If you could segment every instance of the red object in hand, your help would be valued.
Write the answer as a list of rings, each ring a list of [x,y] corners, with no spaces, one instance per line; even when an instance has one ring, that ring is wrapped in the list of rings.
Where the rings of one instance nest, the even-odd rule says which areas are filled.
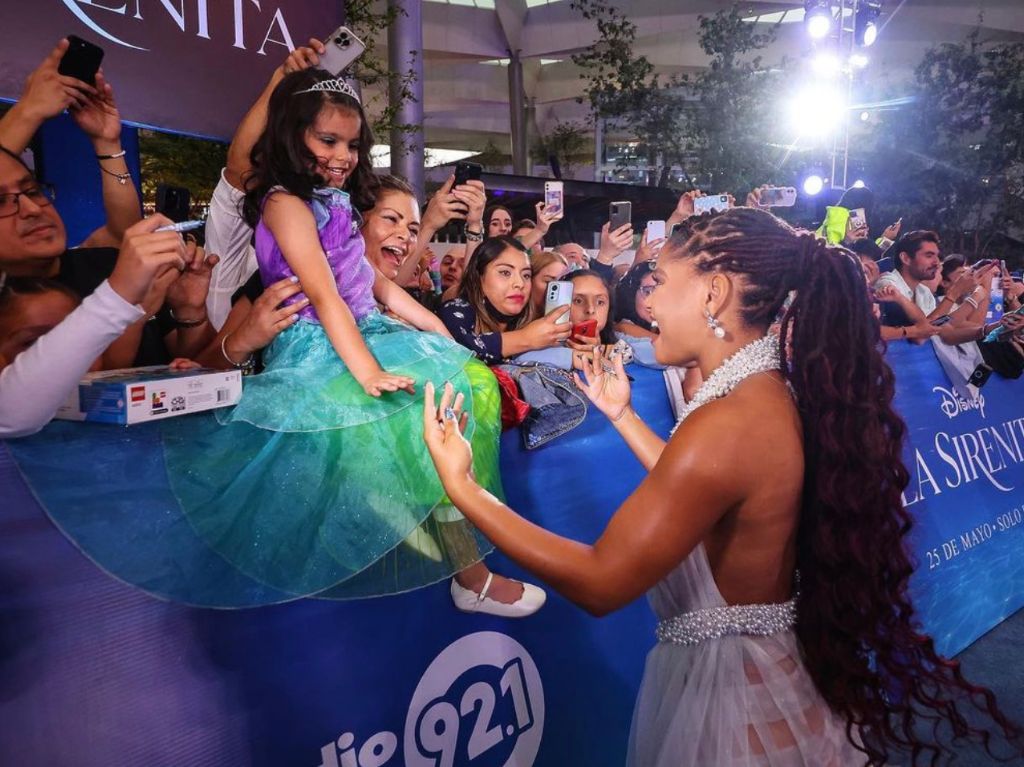
[[[597,336],[597,319],[591,319],[573,325],[572,336],[575,338],[585,337],[592,338]]]

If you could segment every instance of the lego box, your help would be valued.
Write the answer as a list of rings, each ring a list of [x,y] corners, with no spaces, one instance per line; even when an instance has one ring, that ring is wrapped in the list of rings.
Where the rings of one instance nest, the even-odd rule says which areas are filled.
[[[166,366],[153,366],[89,373],[79,384],[56,414],[57,419],[130,425],[234,405],[239,401],[242,390],[241,372],[237,370],[219,371],[210,369],[172,370]]]

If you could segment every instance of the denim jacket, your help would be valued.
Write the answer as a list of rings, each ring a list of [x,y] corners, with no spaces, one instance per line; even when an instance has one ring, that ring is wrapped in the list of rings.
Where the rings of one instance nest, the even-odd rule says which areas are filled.
[[[588,411],[586,398],[577,388],[572,380],[570,371],[542,364],[506,364],[498,366],[517,382],[523,398],[532,408],[521,426],[524,447],[529,450],[537,448],[570,431],[584,420]]]

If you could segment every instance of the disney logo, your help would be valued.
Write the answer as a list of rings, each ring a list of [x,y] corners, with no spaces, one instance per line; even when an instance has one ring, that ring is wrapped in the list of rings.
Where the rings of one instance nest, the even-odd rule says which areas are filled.
[[[985,417],[985,402],[984,395],[980,393],[972,400],[968,400],[955,391],[936,386],[932,388],[933,393],[937,393],[941,396],[940,408],[947,417],[952,419],[969,410],[978,410],[983,418]]]

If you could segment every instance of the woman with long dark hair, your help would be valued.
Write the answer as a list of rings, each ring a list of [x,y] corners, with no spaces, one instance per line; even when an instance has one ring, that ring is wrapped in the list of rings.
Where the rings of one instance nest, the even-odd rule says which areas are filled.
[[[661,331],[653,343],[660,363],[699,366],[704,379],[667,444],[644,424],[630,406],[629,386],[622,366],[598,359],[577,382],[612,422],[650,473],[618,510],[595,545],[578,544],[532,525],[478,486],[472,477],[469,444],[460,436],[461,402],[447,385],[438,410],[428,386],[424,418],[425,438],[449,498],[506,554],[594,615],[603,615],[647,592],[660,621],[636,707],[628,764],[646,767],[693,765],[880,765],[908,752],[914,763],[933,763],[943,749],[932,725],[945,720],[955,735],[989,742],[990,733],[967,720],[966,710],[979,709],[1019,749],[1019,730],[1000,713],[990,691],[966,683],[956,664],[936,655],[931,639],[918,633],[906,588],[912,567],[903,539],[912,524],[900,498],[909,477],[900,457],[905,426],[893,409],[894,377],[883,357],[860,266],[849,253],[792,228],[765,211],[740,208],[700,221],[691,238],[673,237],[659,255],[650,307]],[[779,336],[769,329],[781,317]]]

